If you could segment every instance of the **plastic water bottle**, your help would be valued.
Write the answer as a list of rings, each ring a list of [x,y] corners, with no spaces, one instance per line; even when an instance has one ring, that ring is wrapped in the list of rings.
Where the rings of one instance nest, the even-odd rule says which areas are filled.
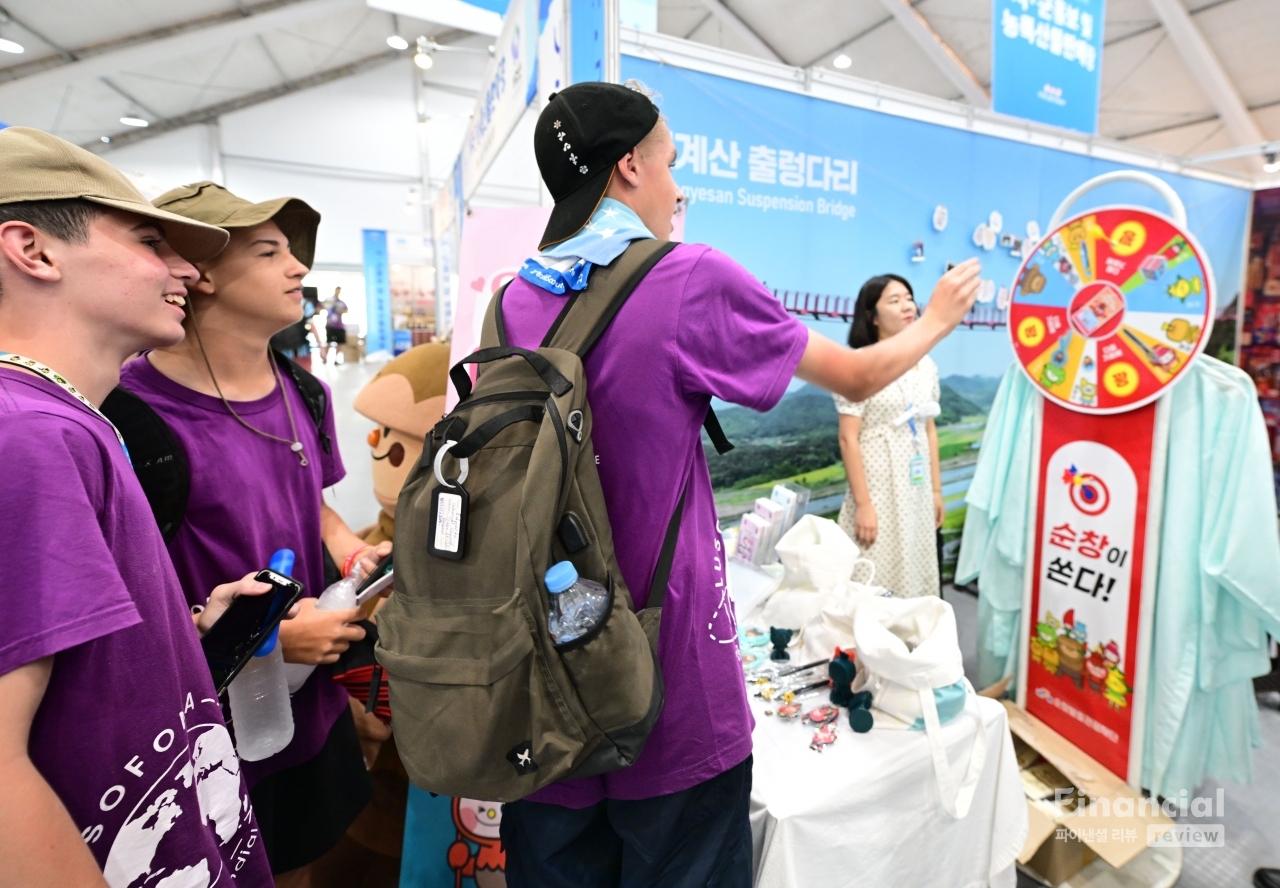
[[[567,643],[588,633],[605,618],[610,603],[608,590],[599,584],[592,581],[580,578],[573,564],[568,561],[562,561],[552,566],[545,575],[545,583],[550,596],[548,619],[548,629],[554,641],[558,644]]]
[[[263,643],[229,686],[229,699],[238,756],[245,761],[257,761],[268,758],[284,749],[293,737],[294,727],[283,658],[277,627]],[[288,576],[293,567],[294,553],[286,548],[276,552],[271,559],[271,569]]]
[[[337,582],[326,588],[317,601],[314,609],[328,611],[350,609],[356,607],[356,591],[361,581],[359,571],[353,571],[352,575]],[[286,663],[285,668],[288,681],[288,694],[295,694],[305,683],[315,668],[315,664]]]

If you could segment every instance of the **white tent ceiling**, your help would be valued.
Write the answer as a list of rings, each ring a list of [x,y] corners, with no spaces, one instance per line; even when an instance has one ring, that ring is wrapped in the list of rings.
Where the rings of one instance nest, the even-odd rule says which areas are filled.
[[[474,53],[436,53],[437,64],[423,78],[443,90],[470,97],[482,77],[490,37],[369,8],[361,0],[97,0],[0,0],[0,35],[27,47],[23,55],[0,53],[0,121],[44,128],[78,143],[104,148],[101,137],[111,137],[113,148],[362,73],[398,60],[384,40],[397,30],[411,41],[420,34]],[[1280,0],[1108,0],[1099,134],[1185,158],[1280,136]],[[912,6],[926,33],[930,28],[959,62],[949,68],[924,49],[893,0],[658,0],[660,32],[801,67],[830,66],[838,54],[848,55],[852,63],[845,73],[947,99],[967,100],[990,88],[991,0],[921,0]],[[1204,39],[1189,47],[1169,19],[1170,9]],[[317,134],[337,125],[319,104],[315,110]],[[120,125],[121,116],[141,116],[152,123],[145,131]],[[1227,162],[1224,170],[1257,171],[1257,159]],[[415,0],[423,9],[457,0]],[[971,75],[968,94],[956,85]],[[418,113],[431,116],[430,100]],[[1241,138],[1241,127],[1258,138]]]
[[[1202,56],[1180,53],[1157,12],[1158,0],[1107,0],[1099,125],[1099,135],[1182,157],[1238,147],[1218,108],[1199,83],[1205,65],[1221,65],[1230,87],[1261,135],[1256,141],[1280,140],[1280,0],[1175,0],[1205,40],[1209,52]],[[852,63],[845,73],[943,98],[964,100],[964,95],[921,48],[889,10],[898,0],[713,0],[664,0],[659,7],[659,31],[764,58],[773,57],[790,65],[830,67],[836,55],[846,54]],[[991,71],[991,0],[919,0],[912,7],[977,80],[989,92]],[[1240,172],[1256,170],[1257,164],[1226,164]]]

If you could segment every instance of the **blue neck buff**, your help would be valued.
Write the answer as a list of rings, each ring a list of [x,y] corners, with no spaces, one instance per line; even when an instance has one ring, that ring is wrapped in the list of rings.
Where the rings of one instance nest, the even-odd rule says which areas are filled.
[[[568,239],[525,261],[518,274],[532,284],[560,296],[569,291],[579,291],[586,288],[591,268],[595,265],[608,265],[621,254],[633,240],[655,237],[630,208],[612,198],[604,198],[585,227]]]

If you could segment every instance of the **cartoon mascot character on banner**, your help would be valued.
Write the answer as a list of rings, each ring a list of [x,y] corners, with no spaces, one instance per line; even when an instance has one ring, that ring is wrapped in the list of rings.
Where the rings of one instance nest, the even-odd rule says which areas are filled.
[[[477,888],[505,888],[505,856],[499,835],[502,812],[502,804],[455,797],[451,808],[458,839],[450,846],[448,853],[449,866],[455,873],[455,888],[463,888],[463,878],[473,879]]]

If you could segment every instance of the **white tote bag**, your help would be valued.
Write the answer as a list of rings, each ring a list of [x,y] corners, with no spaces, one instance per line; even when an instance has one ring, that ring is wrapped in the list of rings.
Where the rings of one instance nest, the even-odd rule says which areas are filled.
[[[874,580],[875,564],[868,559],[860,557],[857,545],[835,522],[812,515],[804,515],[783,537],[775,547],[786,573],[779,587],[763,606],[759,619],[764,625],[801,630],[812,622],[832,599],[832,593],[847,583],[860,564],[868,574],[867,584]]]
[[[854,614],[860,602],[868,598],[879,597],[889,597],[893,594],[883,587],[867,585],[850,580],[839,584],[825,596],[820,612],[802,628],[799,641],[801,661],[808,662],[832,656],[837,647],[851,652],[856,648],[853,633]]]
[[[872,692],[874,707],[910,725],[921,723],[927,736],[943,808],[953,819],[967,816],[985,763],[987,740],[985,726],[968,702],[973,690],[965,680],[952,607],[940,598],[930,596],[915,599],[871,598],[860,601],[853,615],[853,632],[859,669],[853,691],[865,689]],[[946,702],[947,715],[969,712],[978,724],[964,777],[957,786],[941,735],[940,700]]]

